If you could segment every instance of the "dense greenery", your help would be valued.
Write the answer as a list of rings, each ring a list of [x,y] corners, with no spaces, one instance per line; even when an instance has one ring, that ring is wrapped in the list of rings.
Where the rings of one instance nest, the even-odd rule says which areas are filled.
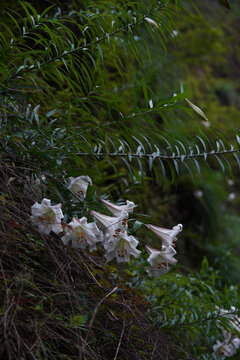
[[[231,328],[231,318],[222,315],[216,307],[238,314],[231,306],[239,307],[239,245],[238,184],[240,137],[238,129],[239,95],[236,81],[240,48],[235,40],[239,32],[239,5],[225,0],[195,4],[191,1],[116,1],[68,0],[49,6],[48,2],[9,2],[9,7],[0,2],[1,49],[0,98],[1,133],[1,201],[2,205],[1,236],[1,268],[4,287],[1,308],[4,341],[0,350],[1,358],[66,359],[167,359],[200,359],[213,359],[212,348],[218,338],[222,342],[221,328]],[[65,224],[74,216],[91,218],[91,210],[104,211],[100,197],[116,202],[129,199],[138,205],[130,222],[130,232],[139,239],[143,257],[123,265],[103,262],[103,252],[100,248],[92,255],[85,251],[65,249],[57,236],[43,236],[34,229],[29,218],[31,205],[45,197],[63,205]],[[184,223],[184,230],[178,245],[178,266],[162,277],[152,278],[146,272],[148,267],[144,245],[149,243],[158,249],[160,240],[149,234],[144,224],[150,223],[170,228],[177,223]],[[67,178],[88,175],[95,186],[89,186],[85,201],[72,206]],[[33,189],[36,178],[40,183],[40,193]],[[14,256],[20,256],[20,261],[14,264]],[[11,322],[9,314],[16,317],[16,322]],[[18,340],[18,346],[13,345],[14,335]],[[28,326],[24,329],[24,311]],[[151,336],[152,331],[156,335],[156,344]],[[108,309],[102,306],[106,301]]]

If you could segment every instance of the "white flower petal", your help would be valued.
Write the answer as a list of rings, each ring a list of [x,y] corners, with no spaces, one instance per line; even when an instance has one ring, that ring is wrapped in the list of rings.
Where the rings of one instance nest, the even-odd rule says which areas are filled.
[[[159,238],[162,240],[165,246],[175,246],[177,239],[177,237],[176,236],[182,231],[183,227],[182,223],[175,226],[171,229],[169,229],[158,227],[154,225],[148,224],[149,229]]]
[[[48,226],[41,224],[39,224],[38,227],[39,231],[43,233],[48,235],[48,233],[49,235],[52,229],[52,226]]]
[[[95,223],[87,223],[87,217],[80,218],[82,219],[73,218],[71,222],[65,226],[65,230],[66,235],[61,238],[65,246],[71,241],[74,248],[84,249],[88,246],[90,251],[96,250],[96,243],[102,241],[103,235],[101,231],[97,227]]]
[[[108,251],[105,255],[105,256],[108,262],[109,261],[116,257],[117,261],[120,262],[126,262],[130,261],[130,256],[132,255],[137,258],[140,256],[141,251],[137,250],[136,248],[138,244],[138,241],[132,236],[128,236],[127,233],[121,233],[118,238],[113,238],[104,244],[104,248]]]
[[[231,342],[235,349],[237,350],[240,346],[240,339],[237,337],[235,337]]]
[[[85,197],[86,197],[87,189],[89,184],[92,185],[92,180],[87,176],[80,176],[76,178],[72,177],[69,178],[70,182],[68,186],[68,189],[74,194],[72,197],[73,202],[75,203],[79,201],[84,201]]]
[[[62,240],[64,245],[68,245],[71,240],[71,236],[68,234],[66,235],[62,237],[61,236],[61,240]]]
[[[117,237],[120,233],[121,232],[125,232],[127,229],[127,225],[128,215],[126,211],[123,211],[119,217],[113,217],[105,215],[95,211],[91,211],[91,213],[99,222],[104,228],[108,235]]]
[[[217,342],[213,347],[213,355],[219,356],[221,358],[229,357],[235,354],[235,348],[233,351],[225,339],[223,342],[220,342],[218,339]]]
[[[155,249],[149,246],[145,246],[147,251],[150,255],[148,259],[147,260],[150,264],[152,268],[152,269],[148,270],[149,273],[152,273],[160,276],[165,273],[168,272],[168,263],[174,265],[178,262],[177,261],[173,256],[177,253],[176,252],[172,246],[165,247],[164,245],[161,250]]]
[[[150,275],[157,276],[161,276],[165,274],[169,271],[168,264],[162,264],[162,266],[158,268],[153,268],[152,266],[152,268],[147,270],[147,271]]]
[[[41,205],[46,207],[50,207],[51,205],[51,200],[49,199],[44,198],[42,201]]]
[[[52,231],[56,233],[57,234],[59,234],[62,230],[61,220],[64,216],[61,209],[61,204],[59,204],[51,206],[51,200],[47,199],[44,198],[40,204],[36,202],[31,208],[32,216],[30,217],[33,224],[38,226],[39,231],[44,232],[42,233],[48,234]]]
[[[62,225],[60,224],[53,224],[52,227],[52,231],[56,234],[58,234],[62,232],[63,230]]]
[[[120,205],[120,206],[113,204],[107,200],[101,199],[101,200],[103,203],[107,208],[114,216],[119,217],[123,211],[126,211],[128,213],[133,211],[134,207],[136,207],[136,205],[132,202],[128,200],[126,205]]]

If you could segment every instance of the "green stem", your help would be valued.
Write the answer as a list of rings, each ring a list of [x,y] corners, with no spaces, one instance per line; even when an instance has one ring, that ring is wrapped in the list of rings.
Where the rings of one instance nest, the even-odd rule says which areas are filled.
[[[148,159],[154,157],[154,159],[173,160],[179,160],[183,161],[184,159],[199,158],[204,158],[204,159],[209,156],[213,156],[220,155],[235,153],[240,152],[240,149],[233,149],[229,150],[225,150],[212,152],[206,152],[197,154],[171,155],[161,155],[147,154],[125,153],[112,153],[108,152],[104,153],[103,152],[95,153],[90,153],[84,152],[75,154],[78,156],[93,156],[100,157],[104,158],[108,156],[113,157],[142,158],[146,158]]]

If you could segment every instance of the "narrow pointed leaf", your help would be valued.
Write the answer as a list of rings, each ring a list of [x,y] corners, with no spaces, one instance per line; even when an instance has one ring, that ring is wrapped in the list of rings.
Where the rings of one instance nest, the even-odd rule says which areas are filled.
[[[199,107],[192,103],[189,99],[185,98],[185,100],[194,111],[201,117],[207,121],[208,121],[208,118],[207,117]]]

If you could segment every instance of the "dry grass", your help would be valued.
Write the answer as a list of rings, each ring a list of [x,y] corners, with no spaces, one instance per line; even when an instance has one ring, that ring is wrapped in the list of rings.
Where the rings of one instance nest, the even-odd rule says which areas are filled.
[[[165,336],[159,329],[153,328],[147,316],[148,304],[144,302],[143,297],[126,288],[123,283],[119,284],[116,278],[112,277],[112,272],[118,271],[116,266],[105,264],[102,255],[96,252],[92,255],[87,252],[64,247],[59,237],[54,235],[46,236],[39,233],[30,223],[29,216],[34,194],[24,195],[23,188],[27,178],[22,175],[23,171],[14,167],[1,164],[0,205],[0,239],[1,257],[0,264],[1,298],[0,358],[12,360],[21,359],[41,359],[124,360],[144,359],[148,360],[175,359],[170,355],[169,344]]]

